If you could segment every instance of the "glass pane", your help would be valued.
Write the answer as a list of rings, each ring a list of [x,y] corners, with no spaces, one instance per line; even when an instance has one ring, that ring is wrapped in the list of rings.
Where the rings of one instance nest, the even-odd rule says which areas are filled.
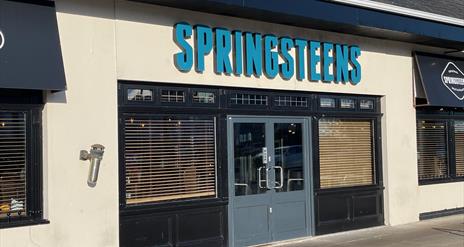
[[[149,89],[128,89],[127,93],[127,97],[129,101],[152,101],[153,99],[153,90]]]
[[[263,149],[265,146],[265,123],[234,123],[234,156],[235,180],[234,184],[235,186],[235,194],[236,196],[257,194],[266,192],[266,166],[263,162]]]
[[[373,109],[374,105],[374,104],[373,100],[360,100],[360,108],[365,110],[369,110]]]
[[[276,96],[274,100],[274,104],[277,106],[284,107],[307,107],[308,105],[308,99],[307,97],[293,96]]]
[[[263,105],[263,106],[268,104],[268,96],[265,95],[249,94],[236,93],[235,95],[234,93],[230,99],[230,103],[236,105]]]
[[[302,123],[275,123],[274,127],[275,164],[275,177],[277,192],[282,192],[304,190],[303,154]]]
[[[354,109],[355,107],[355,101],[352,99],[341,99],[340,103],[340,107],[346,109]]]
[[[455,135],[456,165],[456,176],[460,177],[464,176],[464,121],[455,121]]]
[[[193,94],[193,102],[196,103],[214,104],[215,102],[215,95],[213,92],[209,92],[195,91]]]
[[[160,96],[161,102],[168,102],[181,103],[185,102],[185,95],[184,91],[180,90],[161,90],[161,98]]]
[[[26,211],[26,165],[26,114],[22,112],[0,112],[0,219],[7,217],[10,217],[24,215]]]
[[[331,98],[320,98],[320,107],[325,108],[334,108],[335,106],[335,99]]]
[[[447,125],[446,121],[420,120],[417,123],[417,148],[418,168],[419,180],[435,179],[440,178],[448,178],[448,165],[447,134]]]
[[[124,157],[126,202],[130,204],[136,204],[203,197],[216,197],[216,161],[215,138],[215,117],[185,116],[136,116],[124,119]]]
[[[375,173],[373,161],[373,143],[372,120],[342,119],[321,119],[319,122],[319,151],[320,173],[320,188],[349,187],[374,184],[373,174]]]

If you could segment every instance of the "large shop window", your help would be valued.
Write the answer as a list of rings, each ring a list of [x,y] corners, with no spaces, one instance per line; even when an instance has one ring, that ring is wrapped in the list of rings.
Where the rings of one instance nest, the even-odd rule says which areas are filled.
[[[320,173],[320,188],[323,189],[341,187],[350,187],[368,185],[374,184],[373,141],[373,131],[372,120],[334,119],[324,118],[319,121],[319,151]]]
[[[215,117],[169,116],[140,116],[136,115],[124,118],[124,134],[125,190],[126,204],[134,204],[204,197],[216,197],[216,180]]]
[[[464,178],[464,120],[444,119],[426,119],[418,118],[417,123],[417,146],[418,168],[418,174],[419,182],[423,183],[447,181],[459,178]]]
[[[32,117],[37,118],[39,113],[29,110],[10,110],[0,109],[0,227],[6,227],[17,224],[29,224],[42,218],[41,201],[41,182],[40,162],[38,158],[38,151],[41,145],[39,136],[37,132],[40,131],[39,120],[33,125]]]

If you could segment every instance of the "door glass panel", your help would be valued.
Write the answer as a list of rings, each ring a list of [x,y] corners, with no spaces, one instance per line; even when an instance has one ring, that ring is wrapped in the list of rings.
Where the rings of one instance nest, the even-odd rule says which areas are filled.
[[[304,189],[303,154],[303,148],[302,123],[274,123],[274,136],[275,158],[275,170],[276,192],[284,192],[302,190]]]
[[[249,195],[264,193],[266,192],[266,166],[263,162],[263,150],[266,146],[265,141],[265,123],[234,123],[234,167],[235,179],[234,184],[236,196]]]

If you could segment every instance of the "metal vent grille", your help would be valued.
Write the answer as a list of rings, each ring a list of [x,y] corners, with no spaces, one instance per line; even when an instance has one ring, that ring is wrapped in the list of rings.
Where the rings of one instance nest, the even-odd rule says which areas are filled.
[[[356,120],[334,119],[321,119],[319,122],[319,148],[320,170],[320,188],[348,187],[374,184],[373,183],[374,166],[373,161],[373,129],[371,120]]]
[[[423,180],[445,178],[449,177],[448,164],[447,132],[447,121],[419,120],[417,123],[417,135],[418,169],[419,180]]]
[[[22,112],[4,112],[0,111],[0,218],[16,216],[24,213],[26,209],[25,204],[26,206],[26,114]]]
[[[253,94],[235,93],[231,96],[230,101],[231,105],[257,105],[264,106],[268,105],[268,96],[264,95]]]
[[[456,161],[456,176],[460,177],[464,176],[464,121],[455,121],[455,141]]]
[[[161,102],[180,103],[184,103],[185,101],[185,92],[181,90],[163,90],[165,89],[161,90],[161,94],[160,98]]]
[[[199,119],[195,119],[187,117],[134,117],[125,119],[125,146],[126,200],[127,204],[132,204],[211,196],[216,196],[216,168],[215,145],[215,121],[214,117]]]
[[[297,96],[276,96],[274,99],[274,103],[276,106],[283,107],[307,107],[308,105],[308,99],[307,97]]]

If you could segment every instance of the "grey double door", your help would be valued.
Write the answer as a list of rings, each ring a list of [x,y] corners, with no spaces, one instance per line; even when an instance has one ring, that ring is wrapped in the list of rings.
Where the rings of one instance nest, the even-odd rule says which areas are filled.
[[[310,235],[311,217],[310,175],[309,150],[309,120],[305,118],[282,118],[228,117],[229,189],[230,198],[229,219],[230,244],[234,246],[244,246]]]

